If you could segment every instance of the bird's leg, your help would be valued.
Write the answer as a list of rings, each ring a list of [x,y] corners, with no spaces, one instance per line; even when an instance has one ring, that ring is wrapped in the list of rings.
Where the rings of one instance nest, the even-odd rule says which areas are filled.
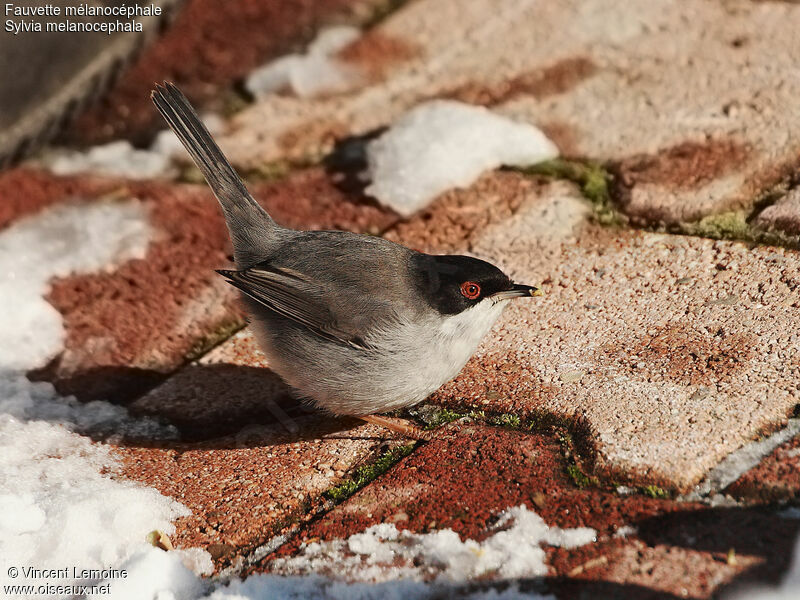
[[[367,415],[358,417],[358,418],[366,422],[384,427],[407,437],[419,440],[428,441],[432,439],[432,433],[421,429],[406,419],[395,418],[378,415]]]

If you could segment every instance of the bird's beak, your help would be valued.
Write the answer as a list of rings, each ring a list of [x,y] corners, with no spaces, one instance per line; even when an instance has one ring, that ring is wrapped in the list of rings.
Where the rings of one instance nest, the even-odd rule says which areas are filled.
[[[502,300],[523,297],[542,296],[542,292],[539,287],[520,284],[514,284],[511,289],[495,293],[491,297],[497,300]]]

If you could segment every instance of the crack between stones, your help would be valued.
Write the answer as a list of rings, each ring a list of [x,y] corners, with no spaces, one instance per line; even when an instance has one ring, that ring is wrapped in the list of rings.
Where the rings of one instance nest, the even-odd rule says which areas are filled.
[[[800,238],[780,232],[767,230],[756,227],[753,222],[762,211],[782,198],[793,189],[800,186],[800,174],[793,175],[758,195],[749,208],[708,215],[697,220],[670,224],[652,222],[639,225],[618,208],[618,202],[614,197],[612,182],[616,179],[613,172],[602,163],[590,160],[568,160],[559,158],[528,167],[507,169],[527,175],[541,176],[551,179],[566,180],[577,184],[582,194],[592,209],[594,221],[601,226],[659,233],[665,233],[720,240],[735,241],[759,245],[783,247],[795,250],[800,249]]]
[[[756,466],[779,446],[796,436],[800,434],[800,418],[790,418],[786,427],[763,439],[748,443],[730,454],[714,467],[698,485],[689,493],[678,497],[679,501],[704,502],[715,506],[722,505],[736,505],[741,504],[732,498],[723,494],[724,490],[746,473]]]
[[[294,539],[301,529],[317,521],[343,502],[390,470],[393,466],[412,453],[419,447],[420,441],[405,445],[396,445],[381,453],[373,454],[370,461],[351,470],[342,482],[328,489],[319,496],[320,504],[306,511],[300,511],[290,518],[291,522],[286,530],[272,537],[265,543],[243,555],[230,566],[222,570],[210,580],[219,583],[224,583],[240,576],[246,570],[256,565]],[[346,494],[332,494],[333,490],[337,490],[348,487]],[[347,486],[351,481],[356,481],[355,488]]]

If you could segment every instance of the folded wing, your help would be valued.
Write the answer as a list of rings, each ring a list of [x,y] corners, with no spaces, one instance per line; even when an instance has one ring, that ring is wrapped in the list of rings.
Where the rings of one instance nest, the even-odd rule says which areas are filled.
[[[301,273],[293,270],[261,264],[254,267],[240,271],[222,270],[216,271],[221,274],[232,284],[253,300],[282,316],[304,326],[323,338],[367,350],[369,346],[360,335],[341,323],[328,307],[330,303],[324,301],[327,292]]]

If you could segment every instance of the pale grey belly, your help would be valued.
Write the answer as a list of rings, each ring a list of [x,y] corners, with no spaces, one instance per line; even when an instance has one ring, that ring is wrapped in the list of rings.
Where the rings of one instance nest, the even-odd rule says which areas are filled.
[[[271,320],[253,322],[258,341],[272,368],[284,381],[318,406],[336,414],[366,415],[414,405],[422,401],[442,385],[457,375],[475,347],[459,353],[455,358],[446,356],[448,351],[438,347],[426,347],[414,339],[393,344],[390,352],[378,352],[353,348],[325,340],[292,323],[280,323]]]

